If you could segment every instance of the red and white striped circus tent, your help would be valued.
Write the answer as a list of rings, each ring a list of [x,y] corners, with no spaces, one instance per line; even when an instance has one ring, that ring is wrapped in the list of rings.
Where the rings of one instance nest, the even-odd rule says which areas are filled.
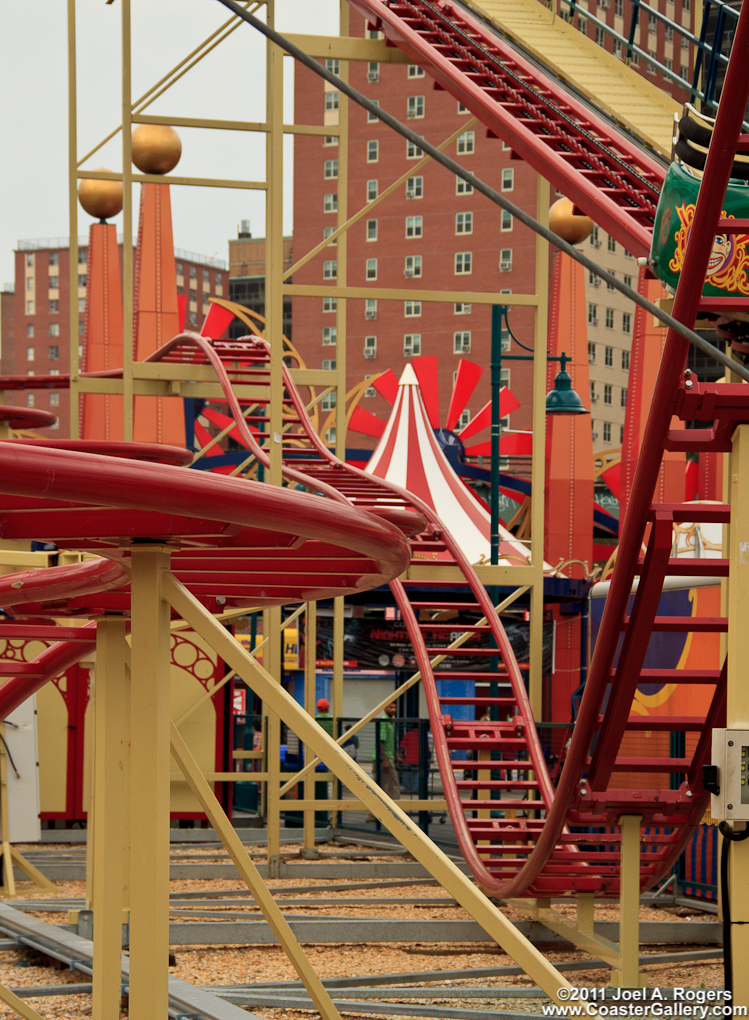
[[[425,408],[416,374],[409,363],[404,370],[398,384],[398,392],[384,432],[366,468],[366,472],[399,485],[418,496],[436,511],[447,528],[458,542],[471,563],[488,562],[490,553],[490,515],[473,492],[462,482],[446,458],[435,436]],[[500,565],[527,564],[529,551],[500,525]]]

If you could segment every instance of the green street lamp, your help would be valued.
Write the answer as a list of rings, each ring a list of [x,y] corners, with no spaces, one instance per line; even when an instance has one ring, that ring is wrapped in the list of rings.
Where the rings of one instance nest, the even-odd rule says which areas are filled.
[[[577,392],[572,387],[572,378],[566,370],[566,363],[571,360],[563,351],[558,358],[547,356],[547,361],[557,360],[561,361],[561,369],[555,377],[553,389],[547,394],[545,403],[547,415],[566,415],[589,414]]]

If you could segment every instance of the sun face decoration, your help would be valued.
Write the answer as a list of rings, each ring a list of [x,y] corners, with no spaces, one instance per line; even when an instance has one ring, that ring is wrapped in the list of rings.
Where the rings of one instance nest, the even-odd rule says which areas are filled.
[[[734,235],[722,233],[715,236],[709,260],[705,282],[717,289],[749,296],[749,254],[747,250],[749,235],[743,234]],[[669,269],[679,274],[683,266],[695,210],[694,204],[676,206],[676,211],[679,222],[674,238],[676,247],[673,257],[668,263]],[[725,218],[729,218],[724,210],[721,215]]]

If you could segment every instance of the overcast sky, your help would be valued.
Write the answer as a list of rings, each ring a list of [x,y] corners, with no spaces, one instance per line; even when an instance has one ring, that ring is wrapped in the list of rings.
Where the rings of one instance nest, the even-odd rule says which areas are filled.
[[[0,218],[0,283],[13,281],[13,251],[19,239],[67,237],[67,57],[66,0],[37,0],[33,3],[2,3],[0,78],[3,98],[3,143],[0,152],[2,211]],[[265,110],[264,40],[250,25],[243,25],[148,109],[146,113],[263,121]],[[96,0],[77,0],[78,92],[78,158],[84,155],[120,122],[121,90],[120,63],[120,4]],[[218,0],[133,0],[133,98],[139,97],[232,15]],[[264,192],[176,187],[172,191],[175,247],[227,259],[227,240],[235,235],[240,219],[250,219],[254,236],[264,234]],[[193,176],[262,180],[264,176],[264,136],[180,128],[184,152],[176,173]],[[281,31],[337,34],[337,0],[278,0],[276,27]],[[122,169],[119,135],[91,158],[83,168]],[[285,233],[292,230],[291,139],[286,140]],[[286,122],[292,119],[293,60],[286,58]],[[92,219],[79,209],[78,232],[85,235]]]

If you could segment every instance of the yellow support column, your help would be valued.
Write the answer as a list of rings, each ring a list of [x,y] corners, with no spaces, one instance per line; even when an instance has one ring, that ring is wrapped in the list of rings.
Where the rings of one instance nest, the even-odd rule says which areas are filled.
[[[271,876],[276,878],[280,864],[280,792],[281,779],[280,764],[281,720],[276,712],[268,708],[266,770],[267,774],[266,795],[267,847],[268,862]],[[268,638],[264,648],[263,660],[279,687],[281,682],[281,607],[272,607],[264,611],[264,638]]]
[[[333,654],[332,699],[333,733],[334,739],[338,736],[339,719],[343,716],[343,684],[344,680],[343,669],[345,630],[345,597],[336,597],[334,601],[333,640]],[[330,818],[331,824],[335,827],[339,820],[338,812],[332,812]],[[333,778],[331,789],[331,798],[336,799],[337,784]]]
[[[749,635],[746,623],[749,604],[749,463],[749,425],[740,425],[734,433],[730,467],[730,491],[731,521],[729,531],[730,574],[728,580],[727,698],[726,727],[730,729],[749,729],[749,689],[746,681],[745,664],[749,655]],[[733,1006],[749,1006],[749,968],[745,967],[749,954],[749,900],[747,896],[747,877],[749,873],[749,841],[731,842],[729,854],[729,889],[731,928],[731,948],[733,979]]]
[[[267,124],[266,145],[266,197],[265,336],[271,347],[269,399],[269,445],[270,469],[265,480],[277,485],[281,485],[283,417],[282,407],[283,389],[282,377],[283,363],[283,171],[283,51],[269,41],[266,46],[266,120]],[[274,27],[275,4],[269,0],[267,7],[267,24]]]
[[[125,810],[128,794],[126,784],[129,733],[127,733],[129,684],[125,662],[126,651],[126,624],[124,618],[107,618],[97,621],[97,651],[94,702],[95,737],[94,742],[93,882],[94,924],[93,985],[93,1013],[97,1020],[119,1020],[120,1010],[122,932],[125,874],[124,864]]]
[[[311,602],[306,605],[305,629],[305,708],[308,714],[314,717],[316,710],[316,616],[317,606],[316,602]],[[315,844],[315,825],[313,809],[305,809],[303,814],[304,822],[304,840],[303,844],[306,849],[313,849]],[[314,800],[314,772],[304,782],[302,789],[305,800]],[[315,756],[305,742],[304,747],[304,764],[307,765]]]
[[[131,728],[130,861],[130,1016],[137,1020],[163,1020],[168,1010],[170,798],[170,608],[160,595],[161,576],[169,570],[169,553],[164,548],[136,548],[132,549],[131,718],[136,722]]]
[[[619,969],[612,972],[611,985],[631,988],[644,987],[647,979],[640,973],[639,962],[640,856],[640,829],[642,818],[638,815],[625,815],[620,818],[621,837],[619,952],[620,958]]]
[[[8,798],[7,779],[7,754],[5,748],[5,725],[3,721],[0,725],[0,735],[2,739],[0,746],[0,826],[2,830],[2,862],[3,880],[2,891],[9,897],[15,897],[16,891],[11,849],[9,838]]]

